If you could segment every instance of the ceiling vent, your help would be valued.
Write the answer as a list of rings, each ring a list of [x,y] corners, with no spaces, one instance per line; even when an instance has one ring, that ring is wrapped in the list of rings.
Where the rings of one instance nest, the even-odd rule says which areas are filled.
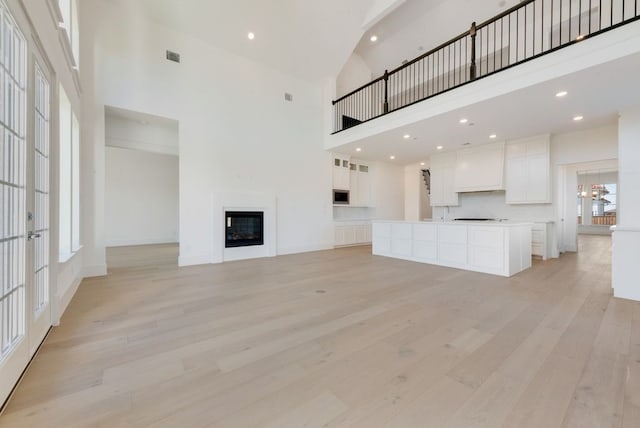
[[[289,93],[284,93],[284,99],[289,102],[292,102],[293,100],[293,95]]]
[[[167,50],[166,53],[166,59],[177,63],[180,63],[180,54],[172,51]]]

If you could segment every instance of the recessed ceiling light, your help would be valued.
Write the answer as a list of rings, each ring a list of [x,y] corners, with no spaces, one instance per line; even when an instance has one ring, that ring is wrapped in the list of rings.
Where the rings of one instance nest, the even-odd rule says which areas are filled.
[[[566,91],[561,91],[557,93],[556,92],[556,97],[560,98],[565,96],[569,93]]]
[[[420,164],[421,166],[425,166],[425,162],[421,162]]]
[[[460,119],[459,122],[460,124],[464,124],[468,122],[468,119],[464,118]]]
[[[441,150],[444,148],[442,147],[444,146],[440,145],[436,147],[437,150]]]
[[[583,116],[577,115],[579,116],[576,116],[572,119],[575,121],[579,121],[583,120]]]
[[[497,135],[496,134],[492,134],[488,137],[491,139],[493,139],[497,138]]]
[[[370,41],[372,42],[376,42],[378,39],[379,38],[375,35],[373,35],[370,37]]]
[[[247,36],[249,40],[254,40],[255,36],[256,35],[252,32],[249,32]]]
[[[411,137],[411,135],[410,134],[406,134],[402,137],[405,139],[410,139]]]
[[[389,158],[392,160],[395,160],[395,156],[393,155],[392,154]]]
[[[356,147],[356,152],[361,152],[362,150],[362,149],[358,147],[357,149]]]

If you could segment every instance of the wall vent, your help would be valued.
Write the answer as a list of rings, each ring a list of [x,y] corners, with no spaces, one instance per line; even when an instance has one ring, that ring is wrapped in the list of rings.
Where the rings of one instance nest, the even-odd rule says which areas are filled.
[[[292,102],[293,100],[293,95],[289,93],[286,93],[285,91],[284,95],[284,99],[289,102]]]
[[[172,51],[167,50],[166,53],[166,59],[177,63],[180,63],[180,54]]]

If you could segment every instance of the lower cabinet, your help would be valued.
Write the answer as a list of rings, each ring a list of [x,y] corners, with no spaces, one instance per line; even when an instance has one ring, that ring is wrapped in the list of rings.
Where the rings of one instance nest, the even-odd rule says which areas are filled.
[[[372,254],[378,255],[504,276],[510,276],[531,267],[531,223],[507,223],[488,226],[478,226],[474,224],[459,224],[443,223],[374,221],[373,226],[373,239]]]
[[[350,221],[348,222],[336,222],[334,225],[334,246],[338,247],[340,246],[363,245],[370,244],[372,240],[371,223],[368,221]]]
[[[537,222],[533,224],[531,241],[532,243],[532,247],[531,251],[532,255],[538,256],[545,260],[552,258],[557,257],[557,250],[554,251],[555,242],[553,238],[555,234],[554,226],[554,222]]]

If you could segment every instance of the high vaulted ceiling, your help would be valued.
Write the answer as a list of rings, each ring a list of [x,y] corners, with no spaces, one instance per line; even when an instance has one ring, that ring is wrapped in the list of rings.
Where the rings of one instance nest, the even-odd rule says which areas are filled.
[[[152,20],[178,31],[194,36],[220,48],[245,57],[305,80],[317,80],[337,75],[363,34],[362,25],[375,0],[325,0],[319,1],[297,0],[279,0],[275,1],[249,0],[126,0],[136,2]],[[250,41],[247,36],[249,32],[255,33],[255,39]]]
[[[374,77],[382,75],[385,69],[391,70],[401,65],[403,60],[411,60],[468,30],[473,22],[482,22],[517,4],[518,0],[407,0],[367,31],[359,42],[355,50],[369,67]],[[370,40],[371,35],[376,35],[378,39],[375,43]]]

